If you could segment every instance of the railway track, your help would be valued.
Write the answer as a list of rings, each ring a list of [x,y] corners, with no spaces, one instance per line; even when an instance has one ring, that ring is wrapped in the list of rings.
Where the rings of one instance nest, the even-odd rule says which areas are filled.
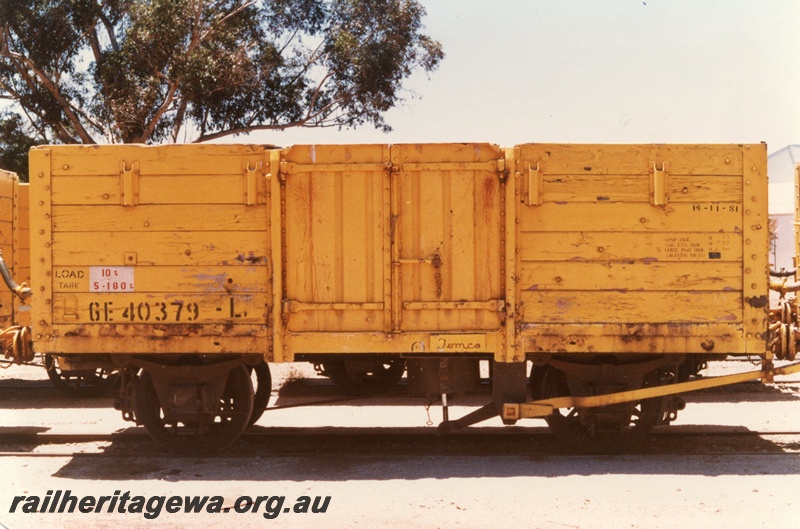
[[[253,457],[374,456],[483,456],[512,455],[535,456],[575,456],[576,452],[564,448],[545,427],[532,428],[491,428],[492,432],[480,431],[467,431],[441,436],[428,429],[360,428],[281,428],[250,431],[225,452],[214,457]],[[642,455],[680,454],[729,455],[800,455],[800,431],[755,431],[730,428],[712,429],[707,427],[688,430],[684,428],[656,430],[633,454]],[[143,456],[175,458],[179,456],[161,451],[141,428],[109,434],[28,432],[21,430],[0,432],[0,458],[14,457]]]

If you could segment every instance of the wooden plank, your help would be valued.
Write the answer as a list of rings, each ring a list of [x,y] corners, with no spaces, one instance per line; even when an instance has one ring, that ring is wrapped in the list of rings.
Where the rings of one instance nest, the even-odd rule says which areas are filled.
[[[0,197],[0,219],[10,221],[13,217],[13,202],[10,198]]]
[[[381,302],[383,298],[384,271],[382,265],[384,257],[383,236],[383,173],[325,173],[303,172],[289,176],[287,180],[286,220],[287,296],[291,299],[311,303],[345,303]]]
[[[130,208],[119,206],[52,206],[53,232],[126,231],[265,231],[267,227],[268,210],[264,207],[246,206],[242,204],[219,205],[215,204],[205,204],[201,206],[195,205],[140,205]]]
[[[147,204],[244,204],[245,182],[244,174],[223,174],[201,175],[179,175],[139,176],[139,197],[137,206]],[[120,193],[121,189],[119,176],[62,176],[53,178],[52,200],[54,205],[111,204],[121,204]],[[264,202],[262,196],[259,202]]]
[[[228,293],[232,294],[269,292],[270,268],[266,265],[258,266],[137,266],[133,268],[134,292],[140,293],[169,291],[175,293]],[[59,293],[70,292],[90,293],[90,267],[74,267],[64,266],[53,269],[53,291]]]
[[[242,174],[248,163],[252,165],[266,160],[267,149],[261,145],[219,144],[199,144],[195,145],[168,145],[156,146],[134,145],[112,145],[96,146],[68,145],[48,146],[52,157],[52,174],[56,176],[69,175],[92,176],[119,176],[120,164],[124,160],[129,168],[133,161],[139,161],[140,176],[163,175],[213,175]]]
[[[110,232],[66,233],[53,233],[53,261],[55,267],[70,266],[127,265],[126,254],[134,254],[139,265],[251,266],[267,262],[268,244],[266,237],[254,232],[155,232],[151,233],[135,232],[114,233]]]
[[[617,353],[641,354],[642,352],[668,354],[720,354],[740,353],[747,347],[741,332],[736,333],[738,325],[730,325],[728,331],[721,334],[706,334],[703,330],[704,325],[687,324],[684,326],[696,329],[692,335],[651,335],[643,333],[624,336],[616,335],[573,335],[564,330],[559,333],[538,334],[538,326],[533,326],[524,339],[525,351],[582,353],[595,354],[599,351],[613,351]],[[709,345],[713,345],[713,349],[708,352]]]
[[[520,231],[541,231],[564,232],[568,231],[605,232],[696,232],[701,227],[703,231],[714,232],[733,232],[741,230],[742,222],[742,205],[734,203],[717,203],[679,204],[671,203],[663,207],[657,207],[645,204],[609,203],[602,202],[566,204],[547,203],[539,206],[521,206],[519,215]]]
[[[740,323],[637,323],[539,323],[526,325],[523,330],[524,335],[547,336],[594,337],[608,336],[630,338],[641,337],[679,337],[683,338],[702,337],[742,337],[744,326]]]
[[[543,202],[609,202],[650,203],[650,180],[648,176],[608,175],[579,175],[544,176]],[[668,202],[673,203],[728,202],[742,203],[741,178],[727,176],[680,176],[670,175],[668,181]]]
[[[608,174],[647,175],[655,163],[661,164],[666,161],[668,170],[671,175],[742,175],[742,145],[624,145],[560,144],[524,144],[517,146],[521,152],[520,163],[521,170],[527,171],[528,167],[538,165],[545,175],[564,174]]]
[[[0,285],[0,308],[0,318],[6,319],[7,326],[11,325],[11,320],[13,313],[13,302],[14,296],[4,285]]]
[[[717,261],[697,262],[646,263],[640,262],[559,262],[527,262],[522,264],[521,271],[517,284],[520,290],[541,291],[549,290],[560,291],[644,290],[707,291],[740,291],[742,287],[742,265],[738,262],[721,262]]]
[[[292,164],[304,165],[325,164],[367,164],[371,163],[382,164],[386,161],[385,152],[389,147],[381,144],[362,144],[340,145],[335,144],[325,145],[301,144],[292,146],[283,151],[283,160],[297,171],[317,171],[313,169],[306,169],[298,167]],[[358,171],[363,173],[363,168]]]
[[[15,219],[17,229],[24,230],[28,230],[30,226],[30,222],[29,215],[30,217],[29,209],[24,207],[18,208],[18,213]]]
[[[155,325],[186,324],[266,324],[268,298],[267,294],[197,294],[168,292],[158,293],[54,293],[53,298],[54,323],[83,324],[99,324],[114,323],[122,325],[147,323]]]
[[[14,187],[18,182],[18,178],[16,174],[8,171],[0,170],[0,197],[10,199],[13,197],[14,191]]]
[[[581,292],[551,292],[521,291],[522,320],[527,323],[661,323],[737,323],[742,321],[742,297],[740,292],[673,292],[669,291],[655,292],[604,292],[591,295]]]
[[[26,247],[22,247],[17,249],[14,253],[14,261],[18,263],[23,267],[30,268],[30,248]]]
[[[5,259],[10,262],[13,255],[12,249],[14,237],[13,230],[13,226],[11,222],[6,222],[0,221],[0,245],[7,246],[8,248],[3,250]]]
[[[18,248],[19,250],[24,249],[30,249],[30,230],[27,228],[22,228],[17,231]]]
[[[632,233],[606,232],[522,232],[520,236],[520,257],[522,261],[603,261],[638,260],[646,263],[670,262],[742,261],[742,238],[740,233]]]
[[[306,311],[290,314],[286,328],[289,332],[308,333],[333,332],[381,332],[384,326],[383,315],[382,311],[372,310],[350,309],[337,310],[333,308],[328,310]]]
[[[61,324],[54,327],[56,336],[53,341],[36,343],[41,347],[47,347],[51,350],[63,353],[125,353],[132,354],[185,353],[189,354],[208,353],[245,353],[266,354],[269,337],[267,328],[262,325],[157,325],[135,324],[123,325],[109,324],[95,325],[75,324],[67,325]]]

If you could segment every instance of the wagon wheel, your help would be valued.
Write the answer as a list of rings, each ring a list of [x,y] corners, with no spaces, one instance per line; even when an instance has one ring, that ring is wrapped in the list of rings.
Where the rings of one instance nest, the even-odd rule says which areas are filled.
[[[136,394],[136,416],[150,436],[163,447],[173,452],[185,454],[200,454],[219,451],[229,446],[237,439],[247,426],[253,407],[253,391],[249,373],[245,367],[241,365],[233,368],[228,375],[223,394],[216,412],[212,414],[197,413],[185,421],[167,420],[159,402],[154,382],[149,372],[145,370],[140,374]]]
[[[663,400],[659,397],[628,403],[592,408],[581,408],[557,409],[545,419],[553,434],[559,439],[580,451],[592,453],[616,453],[629,449],[644,440],[658,422]],[[545,370],[543,376],[537,373],[540,391],[538,398],[548,398],[571,395],[564,373],[552,367]]]
[[[77,370],[62,370],[59,366],[56,358],[49,354],[45,354],[44,361],[47,374],[52,383],[58,390],[71,397],[94,397],[103,396],[119,379],[118,371],[101,368]]]
[[[272,385],[270,369],[266,361],[254,366],[248,366],[248,370],[254,387],[253,409],[247,426],[253,426],[263,414],[268,405],[271,394]]]
[[[331,379],[334,385],[348,393],[361,395],[381,393],[391,390],[401,379],[406,368],[404,359],[398,359],[367,361],[328,360],[322,363],[323,374]]]

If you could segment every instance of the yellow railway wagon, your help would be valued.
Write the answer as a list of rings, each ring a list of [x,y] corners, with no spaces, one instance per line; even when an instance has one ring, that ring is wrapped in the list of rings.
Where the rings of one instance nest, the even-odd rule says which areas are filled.
[[[0,170],[0,251],[2,251],[2,258],[11,276],[21,283],[30,284],[30,244],[29,223],[28,184],[20,182],[16,173]],[[3,288],[0,292],[0,324],[5,328],[15,325],[30,326],[30,306],[10,291]]]
[[[13,245],[14,249],[12,270],[14,279],[27,285],[31,285],[30,242],[30,229],[29,220],[30,216],[29,197],[29,183],[19,182],[14,190],[13,215]],[[30,300],[23,300],[14,295],[13,300],[14,324],[21,326],[31,326]]]
[[[127,418],[142,423],[156,440],[176,450],[217,449],[229,444],[264,409],[269,377],[265,362],[308,361],[348,391],[371,391],[396,383],[406,369],[410,394],[440,395],[446,410],[447,396],[476,389],[480,361],[490,361],[493,393],[489,404],[464,418],[443,423],[446,430],[500,414],[507,423],[529,416],[546,417],[556,433],[581,448],[606,451],[639,439],[655,425],[672,419],[682,403],[666,387],[685,382],[706,360],[733,354],[759,355],[769,361],[766,145],[607,145],[529,144],[506,148],[484,143],[381,145],[298,145],[284,150],[253,145],[105,146],[47,146],[31,150],[31,256],[34,267],[33,338],[36,351],[58,355],[65,365],[106,360],[123,370],[119,407]],[[255,410],[248,368],[259,373]],[[585,399],[617,394],[616,400],[552,401],[559,398]],[[562,415],[559,407],[578,412]]]
[[[14,258],[14,240],[15,236],[14,223],[14,206],[15,190],[18,185],[18,176],[14,173],[0,170],[0,250],[2,254],[2,258],[10,269]],[[13,293],[3,288],[0,292],[0,324],[5,328],[14,324]]]

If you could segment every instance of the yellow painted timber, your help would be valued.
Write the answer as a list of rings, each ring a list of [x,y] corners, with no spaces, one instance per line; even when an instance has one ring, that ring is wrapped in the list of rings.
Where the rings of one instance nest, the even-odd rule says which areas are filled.
[[[31,232],[38,242],[31,248],[36,272],[34,294],[44,293],[45,304],[34,304],[34,337],[40,352],[82,353],[241,352],[266,354],[272,337],[266,324],[272,299],[269,224],[265,166],[270,154],[264,147],[239,145],[162,147],[117,145],[100,147],[62,146],[34,149],[31,154]],[[126,189],[135,197],[123,201],[120,193]]]
[[[267,225],[269,229],[270,246],[269,260],[272,266],[272,299],[266,302],[271,304],[271,319],[264,323],[271,328],[270,332],[272,339],[265,356],[265,360],[276,362],[289,361],[284,352],[284,330],[282,309],[284,292],[284,284],[286,263],[284,253],[284,240],[285,198],[280,171],[280,152],[272,150],[269,154],[269,169],[267,173],[267,202],[270,207],[270,216]]]
[[[660,165],[666,160],[671,175],[741,175],[743,166],[742,157],[742,147],[738,145],[604,145],[579,144],[520,144],[520,161],[526,169],[530,163],[535,167],[538,162],[544,175],[592,174],[597,175],[648,175],[654,161]]]
[[[228,353],[239,354],[243,352],[256,353],[263,351],[264,345],[269,339],[267,331],[263,325],[181,325],[104,324],[100,325],[55,325],[55,337],[46,343],[52,351],[81,352],[93,352],[110,351],[120,353],[180,353],[195,354],[199,351],[210,353]]]
[[[744,324],[662,323],[631,323],[560,324],[530,324],[535,330],[535,335],[529,333],[525,334],[525,350],[538,353],[557,352],[584,353],[591,354],[600,351],[613,351],[627,353],[638,353],[647,352],[668,354],[677,351],[702,354],[721,354],[740,353],[745,349]],[[522,325],[521,332],[527,331],[527,325]]]
[[[18,176],[14,173],[0,170],[0,251],[2,251],[2,257],[8,268],[13,272],[16,255],[14,242],[16,237],[14,218],[14,201],[18,186]],[[13,295],[0,280],[0,324],[4,328],[13,325],[15,321],[15,316]]]
[[[523,232],[520,236],[520,257],[522,261],[598,261],[607,262],[619,260],[638,260],[646,263],[667,262],[725,262],[742,260],[742,236],[732,231],[725,233],[649,233],[593,232]]]
[[[505,302],[503,308],[505,312],[505,320],[503,340],[503,347],[495,353],[495,358],[499,361],[509,361],[516,362],[524,360],[525,352],[517,332],[517,282],[519,278],[519,265],[517,257],[518,225],[516,221],[518,214],[517,210],[519,206],[519,180],[516,163],[517,149],[507,147],[504,151],[505,157],[505,165],[503,174],[504,182],[503,186],[504,194],[501,198],[501,203],[504,210],[501,214],[504,218],[504,237],[501,241],[501,248],[504,253],[501,257],[501,270],[504,283]]]
[[[542,202],[606,202],[649,203],[650,182],[647,176],[611,175],[552,175],[543,178]],[[724,176],[702,176],[670,175],[667,192],[670,203],[722,202],[731,203],[740,203],[742,198],[741,179]]]
[[[110,323],[126,324],[131,323],[150,323],[164,325],[183,323],[204,324],[230,323],[235,324],[257,324],[265,321],[267,309],[263,301],[263,295],[249,294],[238,294],[222,295],[163,292],[128,293],[108,292],[98,293],[66,293],[54,294],[53,299],[54,323],[80,323],[87,324]]]
[[[269,268],[265,266],[138,266],[135,270],[135,291],[156,292],[167,287],[171,293],[264,293],[269,291]],[[53,269],[53,291],[57,293],[90,293],[90,266],[62,266]]]
[[[216,352],[259,352],[274,361],[292,361],[296,355],[350,353],[481,354],[503,361],[521,361],[529,353],[718,353],[763,351],[766,234],[765,148],[755,145],[585,145],[531,144],[502,149],[488,143],[383,145],[300,145],[284,150],[242,145],[132,146],[56,146],[32,150],[31,226],[34,293],[51,303],[34,307],[34,337],[41,352]],[[91,271],[113,270],[132,280],[133,291],[92,291]],[[138,169],[128,188],[139,194],[129,207],[121,206],[124,177],[119,167]],[[650,184],[657,170],[664,187],[655,198]],[[454,343],[453,351],[435,344]]]
[[[285,152],[283,168],[291,171],[283,175],[285,182],[285,297],[287,301],[322,305],[320,310],[288,313],[288,330],[295,332],[354,331],[371,331],[384,330],[384,313],[354,308],[363,303],[379,304],[384,302],[386,249],[384,237],[388,205],[384,203],[384,188],[388,173],[384,159],[388,158],[385,145],[369,146],[297,146]],[[348,303],[352,307],[344,310],[324,309],[324,304]]]
[[[741,289],[742,275],[742,265],[738,262],[645,262],[632,260],[599,262],[594,261],[574,262],[523,262],[518,281],[520,289],[524,291],[586,291],[590,295],[597,295],[592,291],[617,290],[624,288],[629,290],[694,291],[736,291]]]
[[[766,258],[760,224],[766,212],[763,146],[731,145],[551,145],[534,144],[518,146],[517,171],[522,174],[535,166],[542,179],[542,204],[528,206],[525,200],[527,181],[523,179],[519,210],[519,256],[521,264],[518,298],[522,317],[518,326],[527,346],[537,352],[559,351],[581,353],[612,351],[681,353],[763,351],[764,321],[748,314],[765,311],[766,278],[761,260]],[[636,334],[613,332],[612,325],[636,327]],[[679,336],[652,333],[663,327],[682,330]]]
[[[53,337],[52,324],[52,264],[51,185],[51,148],[39,147],[31,150],[29,154],[30,200],[31,260],[33,294],[31,308],[32,333],[35,349],[39,352],[58,352],[51,349]],[[45,301],[50,300],[50,305]]]
[[[30,227],[29,184],[20,182],[14,189],[14,231],[13,244],[14,248],[12,274],[18,284],[26,283],[30,288],[31,284],[30,243]],[[31,299],[21,301],[17,296],[13,296],[14,324],[22,326],[31,326],[30,309]]]
[[[114,207],[88,205],[54,206],[52,210],[54,232],[146,231],[262,231],[267,222],[265,209],[236,204],[204,204],[201,211],[197,205],[140,205],[135,207],[122,209]]]
[[[592,232],[596,231],[637,232],[696,232],[699,225],[708,232],[728,231],[742,221],[742,204],[706,202],[697,204],[671,203],[663,207],[654,207],[648,204],[602,203],[546,203],[536,207],[527,207],[522,210],[519,218],[521,231],[575,231]]]
[[[264,237],[254,236],[246,232],[194,232],[179,231],[166,233],[154,232],[118,232],[91,232],[92,245],[80,244],[88,236],[83,232],[53,233],[53,254],[55,263],[59,266],[127,265],[125,254],[135,253],[139,265],[228,266],[249,266],[265,264],[268,242]]]
[[[264,160],[266,150],[264,146],[253,145],[196,144],[177,147],[169,145],[160,146],[126,145],[100,146],[96,145],[86,146],[79,145],[51,147],[53,154],[51,170],[54,177],[65,176],[104,176],[117,175],[117,184],[121,161],[125,161],[129,168],[133,161],[138,161],[140,165],[140,176],[145,177],[153,175],[165,176],[176,175],[240,175],[248,163],[252,165]]]
[[[392,166],[398,170],[396,190],[399,210],[393,213],[397,219],[394,229],[395,243],[399,247],[394,265],[399,278],[401,321],[399,328],[405,331],[428,330],[499,330],[504,314],[500,311],[470,309],[441,311],[428,309],[424,306],[427,302],[448,301],[471,301],[486,302],[503,299],[505,285],[503,264],[505,235],[503,173],[500,169],[505,163],[505,156],[496,146],[488,144],[436,144],[432,145],[392,145]]]
[[[743,236],[745,243],[743,251],[744,255],[743,299],[744,321],[746,325],[747,353],[762,353],[766,351],[767,336],[766,330],[769,305],[768,294],[763,285],[769,281],[769,222],[767,204],[768,191],[767,170],[767,147],[764,143],[743,146],[743,201],[744,207],[742,223]]]
[[[245,204],[245,197],[247,193],[246,178],[238,172],[231,174],[195,175],[162,175],[142,176],[138,177],[138,200],[136,205],[153,204]],[[122,201],[119,176],[68,176],[53,177],[53,203],[60,205],[90,204],[95,205],[116,205]],[[215,194],[208,194],[207,189],[216,189]],[[260,202],[263,202],[263,189],[261,191]]]
[[[662,291],[647,292],[635,291],[606,291],[596,293],[590,296],[582,292],[546,292],[524,291],[518,295],[523,306],[523,321],[548,323],[557,322],[647,323],[676,322],[692,323],[729,322],[734,323],[742,321],[742,305],[741,294],[736,292],[684,292]]]
[[[800,164],[795,166],[794,195],[795,199],[794,204],[794,234],[795,240],[794,267],[798,266],[798,258],[800,258]]]

